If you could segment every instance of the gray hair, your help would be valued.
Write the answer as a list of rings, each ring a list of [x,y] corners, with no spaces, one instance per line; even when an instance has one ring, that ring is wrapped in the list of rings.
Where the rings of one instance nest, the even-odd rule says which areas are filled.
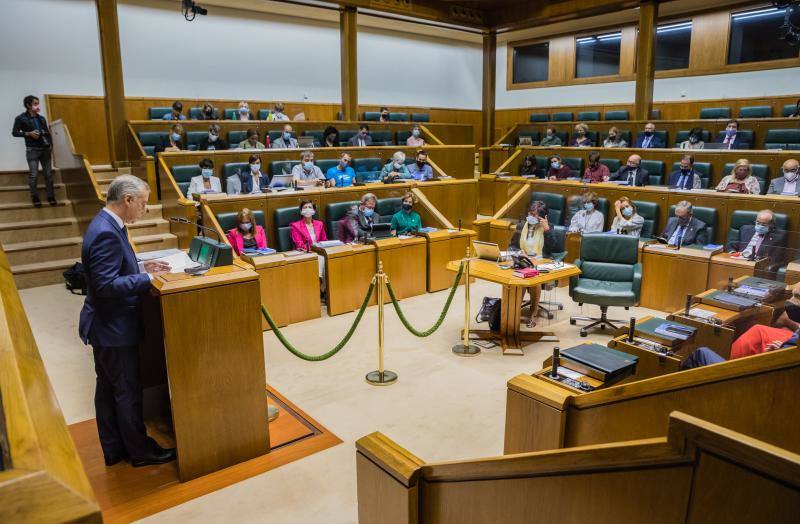
[[[378,201],[376,197],[373,193],[367,193],[362,196],[360,201],[362,205],[366,204],[367,201],[372,200],[377,204]]]
[[[757,213],[757,217],[759,216],[768,214],[770,217],[770,223],[774,225],[775,219],[775,213],[770,209],[763,209]]]
[[[693,206],[689,201],[683,200],[679,201],[676,205],[676,212],[678,208],[679,209],[683,209],[687,210],[689,214],[693,214]]]
[[[150,191],[149,185],[138,177],[131,175],[120,175],[112,181],[108,188],[106,199],[107,203],[113,203],[122,201],[127,194],[135,198],[139,196],[146,191]]]
[[[395,161],[400,162],[404,162],[406,158],[406,157],[405,153],[401,151],[397,151],[392,155],[392,159]]]

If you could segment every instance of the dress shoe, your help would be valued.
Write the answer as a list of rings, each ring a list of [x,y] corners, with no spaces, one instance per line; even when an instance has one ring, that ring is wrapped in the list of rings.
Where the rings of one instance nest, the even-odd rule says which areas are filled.
[[[140,458],[131,460],[131,465],[134,467],[138,467],[168,463],[176,459],[176,452],[175,448],[170,448],[168,449],[161,449],[161,451],[154,451]]]
[[[41,202],[38,196],[32,196],[31,199],[33,205],[38,208],[42,206]]]
[[[57,202],[55,198],[53,197],[48,197],[48,201],[51,206],[56,206],[57,204]]]
[[[109,467],[114,465],[126,459],[128,455],[124,454],[120,454],[118,455],[108,456],[104,457],[105,463],[106,466]]]

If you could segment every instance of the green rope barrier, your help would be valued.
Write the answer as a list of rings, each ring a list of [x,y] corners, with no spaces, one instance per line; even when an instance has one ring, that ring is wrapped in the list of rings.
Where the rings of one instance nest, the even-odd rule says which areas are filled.
[[[407,319],[401,309],[390,282],[385,282],[394,308],[402,324],[414,335],[421,338],[427,337],[434,333],[441,325],[450,307],[456,291],[462,277],[464,269],[464,262],[462,261],[443,309],[437,321],[427,331],[420,331],[414,328]]]
[[[307,355],[296,349],[285,337],[269,314],[265,306],[261,304],[261,310],[264,317],[279,340],[286,348],[286,349],[299,358],[308,361],[323,361],[333,356],[341,350],[348,342],[354,333],[368,305],[375,287],[375,279],[373,278],[363,302],[360,307],[353,323],[343,339],[329,351],[321,355]]]

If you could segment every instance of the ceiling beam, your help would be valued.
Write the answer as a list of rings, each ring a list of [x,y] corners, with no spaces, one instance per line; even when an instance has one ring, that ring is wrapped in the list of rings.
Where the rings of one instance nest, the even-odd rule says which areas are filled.
[[[615,12],[621,10],[634,8],[640,5],[640,0],[562,0],[564,1],[541,2],[520,2],[516,5],[500,10],[484,12],[484,20],[494,31],[520,29],[540,24],[550,24],[567,20],[586,17]]]
[[[341,0],[337,3],[343,7],[352,7],[360,9],[366,9],[410,17],[452,25],[480,29],[486,29],[484,15],[480,10],[452,4],[442,0]]]

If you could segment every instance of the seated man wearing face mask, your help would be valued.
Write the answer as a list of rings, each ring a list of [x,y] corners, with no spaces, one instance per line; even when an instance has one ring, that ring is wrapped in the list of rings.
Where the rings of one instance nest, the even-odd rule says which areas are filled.
[[[206,158],[200,161],[199,166],[201,169],[201,176],[196,176],[191,178],[189,186],[186,193],[186,198],[192,198],[192,194],[198,194],[221,193],[222,191],[220,178],[213,176],[213,163],[210,159]],[[199,201],[194,204],[199,207]]]
[[[265,192],[269,185],[269,181],[267,176],[261,173],[261,159],[256,155],[249,156],[249,171],[242,172],[228,177],[226,181],[227,195],[249,194],[255,194]]]
[[[800,196],[800,184],[798,184],[798,176],[800,176],[800,163],[794,159],[788,159],[783,163],[781,176],[770,181],[769,187],[767,193],[770,194],[778,194],[785,195]]]
[[[622,166],[614,173],[610,177],[611,181],[627,182],[627,186],[637,186],[639,187],[647,185],[649,181],[649,173],[646,169],[640,168],[641,158],[639,155],[634,154],[629,156],[626,165]]]
[[[366,124],[360,124],[358,133],[349,139],[349,144],[354,147],[364,147],[372,145],[372,138],[369,133],[369,126]]]
[[[792,291],[792,296],[785,304],[785,310],[775,322],[773,326],[767,326],[759,324],[754,325],[735,340],[731,347],[730,360],[746,357],[797,345],[800,331],[800,284],[795,284]],[[699,347],[681,364],[681,369],[690,369],[727,361],[708,347]]]
[[[339,232],[339,240],[345,243],[351,243],[357,240],[364,238],[371,229],[372,225],[378,222],[379,217],[375,210],[377,206],[377,199],[373,193],[366,193],[362,197],[358,206],[353,206],[343,218],[339,220],[338,224]]]
[[[228,145],[226,141],[220,137],[220,133],[221,127],[217,124],[210,124],[208,135],[203,137],[198,144],[198,150],[202,151],[223,150],[228,150]],[[257,134],[256,139],[257,141]]]
[[[416,152],[415,163],[407,166],[407,170],[413,179],[418,180],[429,180],[433,178],[433,173],[432,168],[427,161],[427,152],[424,150],[420,150]]]
[[[703,222],[693,216],[693,207],[691,203],[685,200],[677,203],[675,209],[675,216],[669,219],[664,230],[659,238],[666,240],[668,245],[679,246],[694,244],[706,245],[708,241],[707,225]]]
[[[739,229],[738,240],[730,243],[731,256],[744,258],[749,260],[756,259],[768,258],[770,271],[776,270],[783,260],[784,249],[786,244],[786,232],[775,227],[775,220],[774,213],[768,209],[764,209],[757,214],[755,225],[745,224]]]
[[[655,135],[655,124],[648,122],[644,128],[644,132],[638,135],[634,144],[634,148],[662,148],[666,146],[663,141],[659,136]]]
[[[538,145],[545,147],[546,146],[562,146],[563,144],[560,138],[555,134],[556,132],[555,128],[551,127],[548,127],[545,132],[544,136]]]
[[[569,232],[578,232],[583,233],[602,232],[605,220],[603,214],[599,211],[598,206],[599,200],[597,195],[592,192],[586,192],[581,197],[582,205],[582,209],[573,215],[570,221],[569,228]]]
[[[319,167],[314,164],[314,153],[310,150],[304,150],[301,154],[301,163],[293,167],[291,173],[295,187],[323,186],[325,182],[325,177]]]
[[[356,176],[355,172],[351,166],[352,160],[350,153],[346,152],[343,152],[340,157],[340,161],[337,165],[330,168],[325,175],[326,177],[328,187],[347,187],[352,186]]]
[[[671,189],[687,190],[694,189],[700,189],[702,185],[701,178],[693,169],[694,159],[693,155],[684,155],[680,161],[680,169],[670,174],[668,181],[668,187]]]
[[[298,143],[296,139],[292,136],[293,129],[291,125],[285,124],[283,128],[281,137],[275,140],[271,144],[271,148],[299,148]]]
[[[733,150],[734,149],[749,149],[749,144],[746,143],[738,133],[739,124],[737,120],[730,120],[727,124],[724,137],[720,141],[725,149]]]
[[[390,183],[397,180],[404,179],[412,179],[412,176],[409,172],[404,162],[406,158],[404,152],[398,151],[393,154],[391,161],[384,165],[380,175],[381,178],[384,183]]]

